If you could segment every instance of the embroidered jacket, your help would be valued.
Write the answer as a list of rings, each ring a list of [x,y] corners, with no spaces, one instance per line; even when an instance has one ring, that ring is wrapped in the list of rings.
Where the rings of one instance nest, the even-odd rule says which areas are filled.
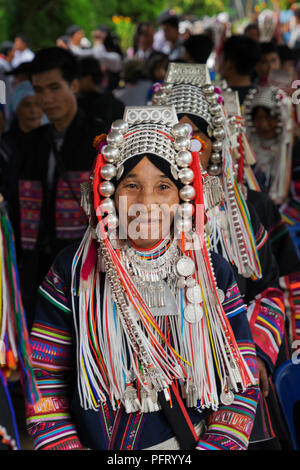
[[[145,449],[172,437],[173,433],[162,411],[147,413],[134,413],[130,414],[114,412],[109,401],[99,407],[99,411],[85,410],[80,406],[76,374],[76,338],[71,307],[71,265],[76,247],[70,247],[60,253],[39,289],[39,297],[35,320],[31,333],[32,357],[38,382],[43,398],[35,407],[27,405],[27,425],[29,433],[33,437],[35,449],[68,449],[84,447],[101,450],[108,449],[113,430],[116,432],[113,449]],[[208,420],[208,428],[197,444],[197,449],[246,449],[252,428],[260,388],[256,385],[236,394],[234,402],[231,406],[220,406],[216,413],[209,410],[203,411],[187,408],[190,417],[194,425],[203,419]],[[246,314],[246,308],[242,300],[230,267],[221,256],[211,253],[218,287],[224,291],[225,297],[223,308],[231,324],[239,347],[253,374],[257,377],[256,354]],[[78,306],[75,297],[76,315]]]

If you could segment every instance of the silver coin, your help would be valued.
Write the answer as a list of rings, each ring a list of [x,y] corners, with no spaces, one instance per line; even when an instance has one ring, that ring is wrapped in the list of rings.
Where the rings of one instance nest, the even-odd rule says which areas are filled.
[[[230,389],[228,392],[222,391],[220,395],[220,399],[223,404],[228,406],[232,404],[234,400],[234,394]]]
[[[217,288],[217,291],[218,297],[220,301],[220,303],[223,303],[225,299],[225,295],[222,289]]]
[[[196,284],[196,280],[192,277],[190,277],[186,279],[186,286],[189,287],[194,287]]]
[[[177,262],[176,267],[177,271],[180,276],[187,277],[193,275],[195,270],[195,266],[194,262],[190,257],[186,256],[181,256]]]
[[[194,287],[188,287],[186,290],[186,296],[188,301],[193,304],[198,304],[202,302],[202,295],[201,290],[199,285],[195,285]]]
[[[185,307],[184,312],[184,314],[185,320],[189,322],[190,323],[195,323],[199,322],[202,318],[203,316],[203,312],[202,307],[198,304],[189,304]]]

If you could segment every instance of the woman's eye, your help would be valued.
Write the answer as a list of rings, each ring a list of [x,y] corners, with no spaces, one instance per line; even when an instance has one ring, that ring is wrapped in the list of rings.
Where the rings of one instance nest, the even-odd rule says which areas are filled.
[[[165,184],[161,184],[159,187],[159,189],[164,190],[169,189],[169,185]]]

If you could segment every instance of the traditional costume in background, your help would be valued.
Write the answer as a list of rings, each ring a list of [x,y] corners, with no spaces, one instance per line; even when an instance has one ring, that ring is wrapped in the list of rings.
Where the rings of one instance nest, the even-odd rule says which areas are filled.
[[[103,122],[86,115],[83,111],[79,110],[68,128],[61,132],[56,131],[52,124],[47,124],[38,128],[26,135],[17,163],[18,195],[18,206],[16,210],[19,221],[19,227],[21,251],[20,262],[20,271],[23,299],[30,329],[33,319],[37,290],[58,252],[70,243],[80,241],[86,229],[88,221],[80,205],[80,184],[88,178],[89,172],[96,153],[92,143],[96,135],[105,130]]]
[[[43,398],[37,406],[27,406],[28,428],[37,449],[67,449],[84,447],[94,449],[246,449],[252,428],[259,391],[257,383],[256,356],[244,305],[231,269],[223,258],[207,249],[205,241],[202,179],[198,152],[190,152],[189,127],[178,123],[174,107],[149,106],[138,108],[126,108],[124,120],[113,123],[105,146],[101,146],[90,180],[83,188],[82,204],[90,218],[90,226],[79,246],[67,248],[57,258],[39,290],[39,301],[31,337],[35,369]],[[133,245],[127,237],[122,237],[112,197],[117,184],[142,157],[146,156],[177,184],[181,201],[172,236],[150,249],[142,250]]]
[[[18,428],[9,383],[13,373],[18,375],[28,403],[34,404],[39,400],[40,396],[34,375],[30,357],[31,353],[26,323],[20,291],[13,232],[7,213],[6,204],[1,195],[0,208],[0,327],[0,400],[1,404],[0,413],[0,450],[20,450],[21,448]]]
[[[234,266],[236,278],[241,292],[248,307],[248,318],[258,354],[272,371],[276,362],[284,331],[284,322],[285,314],[283,296],[278,283],[278,268],[272,252],[267,233],[251,203],[248,201],[245,187],[240,185],[238,180],[241,176],[244,183],[244,171],[247,166],[247,161],[253,162],[253,155],[246,137],[241,115],[236,109],[238,95],[226,95],[227,109],[235,107],[235,113],[227,112],[223,104],[223,96],[219,89],[208,83],[206,67],[200,65],[170,64],[162,90],[156,94],[156,101],[174,105],[179,116],[187,116],[197,126],[199,117],[205,120],[207,129],[206,133],[213,143],[212,152],[208,166],[207,185],[212,187],[211,192],[216,198],[206,197],[207,230],[210,244],[213,250],[221,254]],[[264,409],[266,405],[262,397],[258,411],[259,415],[251,439],[263,439],[270,434],[270,424],[264,426],[261,417],[265,415]],[[219,176],[224,195],[223,200],[217,201],[216,192],[217,183],[215,174]],[[251,179],[251,173],[247,172],[247,176]],[[202,126],[201,131],[205,131]]]
[[[280,280],[280,284],[284,291],[286,307],[288,307],[288,299],[294,294],[284,284],[288,285],[289,279],[296,277],[300,267],[300,261],[294,244],[289,232],[288,228],[283,219],[278,208],[268,195],[258,189],[254,190],[249,187],[253,179],[249,177],[251,169],[247,171],[248,166],[252,163],[252,159],[247,157],[244,144],[247,139],[245,135],[246,126],[242,117],[237,92],[225,91],[222,95],[229,120],[231,131],[232,154],[234,158],[237,179],[247,200],[254,206],[267,231],[273,253],[278,265]],[[265,413],[257,417],[261,422],[261,428],[264,429],[265,441],[275,448],[279,445],[283,448],[291,448],[290,438],[282,412],[279,406],[274,385],[272,378],[279,365],[290,358],[290,347],[288,330],[293,331],[295,321],[288,308],[285,309],[289,319],[285,316],[284,322],[278,323],[278,315],[275,310],[270,318],[270,313],[266,316],[254,308],[250,308],[248,312],[252,334],[255,341],[265,353],[264,360],[268,370],[270,391],[268,396],[264,401]],[[280,341],[277,348],[270,355],[272,338],[271,331],[277,323],[277,329],[280,333]],[[262,331],[266,332],[266,326],[269,322],[269,339]],[[278,440],[273,441],[274,437]]]
[[[266,86],[250,90],[250,91],[244,102],[244,114],[246,122],[246,130],[249,142],[255,155],[256,161],[254,172],[262,190],[268,193],[271,199],[278,205],[284,203],[287,198],[291,181],[292,163],[293,135],[293,111],[291,98],[284,93],[283,91],[272,86]],[[253,111],[258,108],[264,108],[268,109],[273,117],[278,119],[277,136],[273,139],[262,139],[257,133],[253,124]]]
[[[290,333],[291,341],[299,339],[300,326],[299,291],[300,276],[299,271],[300,221],[299,212],[299,139],[293,135],[293,120],[291,99],[282,92],[274,87],[264,87],[254,91],[247,97],[245,108],[245,115],[249,139],[256,157],[257,163],[254,170],[262,188],[278,206],[283,220],[270,224],[270,230],[282,230],[285,226],[284,221],[288,227],[295,246],[289,253],[287,257],[283,257],[283,252],[279,253],[282,266],[280,284],[285,293],[287,312],[290,318]],[[274,116],[278,118],[278,133],[274,142],[266,141],[267,147],[262,149],[262,142],[255,133],[252,122],[252,111],[257,106],[269,109]],[[298,253],[295,253],[295,247]]]

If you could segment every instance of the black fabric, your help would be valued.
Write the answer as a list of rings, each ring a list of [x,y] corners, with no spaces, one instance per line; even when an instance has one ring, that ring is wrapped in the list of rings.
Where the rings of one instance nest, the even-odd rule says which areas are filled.
[[[242,105],[250,89],[252,89],[256,87],[254,86],[252,84],[248,86],[233,86],[229,87],[234,91],[236,91],[238,92],[240,104]]]
[[[248,189],[247,200],[249,202],[253,205],[257,213],[268,233],[271,246],[274,256],[279,267],[279,276],[285,276],[300,270],[300,260],[298,256],[297,251],[287,226],[282,219],[281,215],[277,207],[266,193],[256,191]]]
[[[105,133],[109,130],[112,122],[123,117],[124,110],[124,106],[122,102],[116,98],[114,96],[111,91],[108,90],[104,92],[91,91],[89,92],[80,93],[77,99],[79,107],[88,115],[94,118],[94,117],[102,119],[104,121]]]
[[[177,116],[179,121],[185,116],[191,120],[199,130],[200,131],[205,134],[208,138],[212,138],[208,136],[208,123],[202,118],[198,116],[191,114],[187,113],[181,114],[180,112]]]
[[[237,269],[234,265],[233,267],[235,276],[240,292],[244,299],[244,302],[247,304],[254,300],[255,296],[262,292],[269,287],[279,287],[279,270],[269,240],[266,240],[262,247],[260,249],[258,253],[261,265],[262,273],[262,278],[254,281],[250,278],[245,278],[238,274]],[[252,204],[248,200],[246,201],[250,216],[251,223],[253,228],[254,235],[258,233],[263,224]]]
[[[166,400],[165,396],[163,392],[158,392],[158,399],[164,413],[169,423],[171,428],[175,435],[182,449],[186,450],[190,450],[194,449],[197,443],[189,426],[181,408],[175,395],[171,387],[170,386],[170,390],[172,402],[172,407],[170,406],[170,402]]]

